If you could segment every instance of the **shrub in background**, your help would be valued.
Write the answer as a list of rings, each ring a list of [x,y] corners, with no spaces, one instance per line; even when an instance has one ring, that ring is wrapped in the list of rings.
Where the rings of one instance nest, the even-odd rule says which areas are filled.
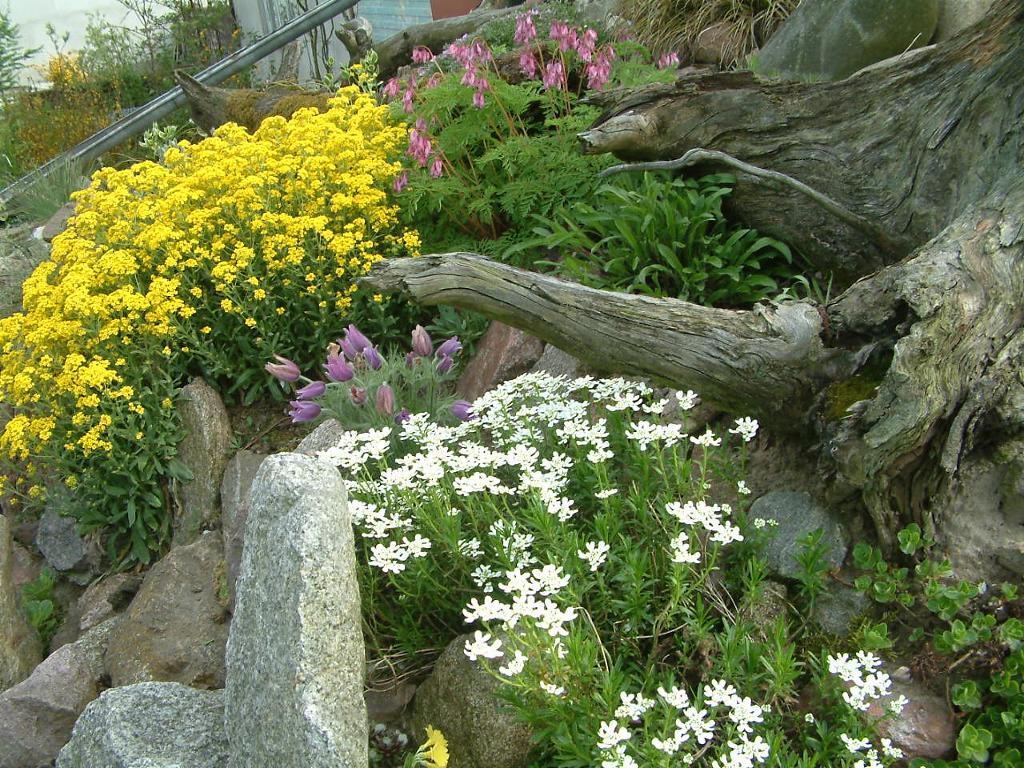
[[[15,411],[0,440],[6,458],[56,470],[56,479],[76,489],[68,508],[84,530],[104,529],[110,556],[120,562],[146,561],[167,539],[167,503],[162,478],[181,472],[173,459],[179,435],[172,402],[176,389],[189,374],[202,374],[246,400],[274,392],[261,367],[273,353],[284,353],[311,367],[310,350],[323,349],[353,312],[354,281],[380,258],[414,254],[419,244],[417,233],[401,228],[389,190],[399,166],[395,159],[407,131],[366,94],[353,87],[341,90],[325,114],[303,109],[290,120],[269,118],[254,135],[230,123],[196,145],[185,142],[165,153],[164,164],[144,162],[123,170],[107,168],[95,173],[91,187],[77,194],[78,210],[67,231],[54,241],[51,258],[37,268],[24,285],[24,311],[0,322],[0,395]],[[22,491],[39,498],[45,490],[39,481]]]

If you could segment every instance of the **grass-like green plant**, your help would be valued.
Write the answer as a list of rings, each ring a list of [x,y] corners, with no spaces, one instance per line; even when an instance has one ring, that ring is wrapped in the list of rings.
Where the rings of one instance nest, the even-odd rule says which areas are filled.
[[[728,66],[738,61],[765,42],[775,30],[799,4],[799,0],[638,0],[624,9],[640,42],[657,52],[677,51],[683,54],[692,53],[700,33],[714,26],[717,38],[725,41],[723,65]]]
[[[10,214],[17,219],[28,222],[44,223],[63,206],[69,202],[73,193],[86,187],[89,183],[89,177],[94,169],[90,164],[72,160],[59,163],[44,177],[39,178],[20,192],[12,199],[9,209]]]
[[[792,276],[792,256],[786,244],[758,234],[755,230],[730,226],[722,211],[722,201],[731,191],[732,175],[717,174],[695,179],[667,177],[661,174],[645,173],[636,178],[619,177],[599,187],[592,201],[576,201],[551,217],[535,216],[534,237],[510,248],[508,254],[545,249],[555,258],[538,262],[587,286],[647,295],[671,297],[714,306],[744,306],[778,292],[780,282]]]

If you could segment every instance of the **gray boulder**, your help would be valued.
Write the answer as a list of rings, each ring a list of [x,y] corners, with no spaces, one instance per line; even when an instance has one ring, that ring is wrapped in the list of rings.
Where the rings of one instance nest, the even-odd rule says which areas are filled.
[[[119,619],[115,618],[93,629],[77,641],[60,648],[39,664],[27,679],[0,694],[0,768],[21,768],[50,765],[68,740],[76,720],[89,703],[99,695],[106,673],[103,656],[110,633]]]
[[[220,513],[219,500],[220,486],[224,471],[231,454],[232,431],[229,416],[219,394],[204,381],[198,377],[180,391],[176,405],[186,436],[178,446],[178,459],[192,472],[192,480],[174,484],[178,508],[173,524],[173,539],[175,544],[186,544],[195,540],[201,531],[217,526]]]
[[[227,763],[227,739],[224,731],[222,691],[199,691],[177,683],[141,683],[106,691],[87,707],[75,725],[72,738],[59,754],[56,768],[224,768]]]
[[[223,577],[222,540],[217,532],[205,532],[195,544],[174,548],[148,572],[138,592],[110,639],[106,661],[114,687],[149,681],[177,682],[199,688],[222,688],[225,680],[224,656],[228,633]]]
[[[545,345],[543,352],[532,368],[532,372],[543,372],[556,377],[560,376],[570,379],[575,379],[585,374],[587,367],[577,358],[550,343]]]
[[[825,590],[815,601],[812,617],[824,631],[839,636],[847,636],[853,629],[856,622],[870,611],[873,604],[871,599],[860,591],[830,580]]]
[[[13,572],[14,551],[9,522],[5,516],[0,515],[0,692],[27,678],[42,657],[38,635],[28,624],[20,608],[18,588],[15,583]]]
[[[228,593],[228,611],[234,610],[235,588],[243,549],[245,525],[248,515],[251,487],[256,474],[267,456],[246,450],[239,450],[227,465],[221,485],[221,528],[223,537],[226,569],[226,585]]]
[[[932,42],[941,42],[949,39],[983,19],[991,6],[993,0],[939,0],[938,21]]]
[[[312,455],[320,451],[336,446],[346,429],[336,419],[328,419],[320,424],[301,441],[296,449],[297,453]]]
[[[60,629],[51,641],[51,650],[55,650],[61,646],[74,641],[82,634],[124,611],[128,606],[137,592],[142,581],[142,575],[131,573],[116,573],[91,583],[84,591],[67,609],[64,621]]]
[[[757,70],[765,74],[797,79],[840,80],[867,66],[899,54],[909,49],[926,45],[932,38],[938,20],[938,0],[803,0],[770,40],[756,55]]]
[[[497,697],[498,681],[477,663],[469,660],[464,653],[465,642],[472,635],[463,635],[452,641],[439,658],[430,676],[418,689],[414,698],[411,722],[413,741],[422,741],[428,724],[440,730],[449,742],[449,768],[525,768],[529,763],[527,758],[531,747],[531,731],[511,712],[506,710]]]
[[[914,758],[939,759],[953,753],[959,725],[945,698],[930,691],[923,684],[910,679],[900,680],[892,669],[886,669],[894,679],[891,694],[871,702],[866,716],[874,722],[880,736],[890,738],[895,746],[902,750],[907,761]],[[885,708],[899,695],[908,699],[901,712],[894,718]]]
[[[89,565],[89,547],[82,537],[77,533],[75,519],[61,515],[54,506],[49,505],[40,520],[35,544],[47,563],[56,570],[61,572],[81,570]]]
[[[846,536],[841,526],[834,516],[813,501],[809,494],[803,492],[783,491],[772,491],[757,499],[751,506],[749,515],[752,519],[763,518],[777,523],[765,549],[765,556],[770,571],[784,578],[796,579],[800,571],[797,558],[800,553],[799,539],[819,529],[823,531],[821,543],[825,548],[824,562],[829,568],[839,567],[845,558],[848,547]]]
[[[288,453],[272,456],[263,463],[253,484],[231,634],[228,645],[225,720],[231,748],[230,767],[271,766],[278,768],[364,768],[367,764],[368,725],[363,692],[365,661],[354,543],[344,484],[336,469],[312,457]]]

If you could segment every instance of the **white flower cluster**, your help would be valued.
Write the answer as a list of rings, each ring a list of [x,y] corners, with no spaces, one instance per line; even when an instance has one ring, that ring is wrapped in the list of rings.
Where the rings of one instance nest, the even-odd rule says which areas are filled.
[[[881,738],[881,750],[875,748],[870,739],[855,739],[842,732],[840,737],[849,752],[859,758],[853,764],[852,768],[886,768],[881,756],[893,760],[898,760],[904,757],[903,751],[894,745],[889,738]]]
[[[709,541],[723,545],[744,540],[739,528],[727,519],[732,510],[729,504],[709,504],[700,500],[681,503],[672,501],[666,505],[666,512],[689,529],[681,532],[670,541],[671,561],[682,564],[696,564],[702,560],[701,552],[690,549],[697,532],[691,532],[693,527],[703,528],[709,535]]]
[[[371,548],[370,565],[378,568],[386,573],[398,573],[404,570],[406,561],[412,558],[424,557],[431,546],[431,542],[417,533],[412,540],[405,538],[400,542],[392,541],[386,544],[380,543],[375,545]]]
[[[890,694],[892,683],[890,676],[879,669],[882,663],[881,659],[871,652],[859,651],[852,658],[847,654],[830,655],[827,659],[829,672],[849,685],[843,695],[844,701],[853,708],[860,711],[866,711],[873,700],[881,698]],[[899,704],[899,708],[895,713],[901,712],[905,699],[901,697],[893,702]]]
[[[715,738],[721,722],[731,723],[735,737],[724,744],[712,764],[713,768],[751,768],[765,762],[770,755],[770,746],[762,736],[753,734],[754,726],[763,722],[765,708],[756,704],[748,697],[740,697],[734,687],[723,680],[714,680],[703,690],[703,706],[699,707],[692,703],[686,691],[677,687],[657,689],[658,699],[647,698],[640,693],[620,693],[621,704],[614,713],[616,719],[602,722],[598,732],[597,748],[601,753],[601,768],[620,768],[637,764],[627,751],[633,733],[621,721],[639,724],[649,710],[658,705],[658,701],[677,711],[674,733],[665,738],[652,737],[650,745],[667,756],[675,756],[687,745],[693,751],[678,755],[683,765],[690,765],[699,753],[703,753]],[[713,718],[712,711],[721,713],[720,722]]]

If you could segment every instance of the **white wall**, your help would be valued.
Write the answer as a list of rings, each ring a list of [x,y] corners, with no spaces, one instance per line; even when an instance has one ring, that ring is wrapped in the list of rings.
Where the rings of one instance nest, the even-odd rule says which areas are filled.
[[[9,12],[11,20],[19,26],[21,45],[25,48],[43,47],[31,60],[29,64],[43,64],[55,53],[46,33],[46,23],[52,24],[59,36],[66,32],[71,34],[66,49],[72,51],[82,47],[85,30],[90,14],[101,14],[111,23],[121,26],[134,26],[135,16],[115,0],[0,0],[0,6],[4,6]],[[27,68],[22,74],[24,82],[42,82],[42,77]]]

